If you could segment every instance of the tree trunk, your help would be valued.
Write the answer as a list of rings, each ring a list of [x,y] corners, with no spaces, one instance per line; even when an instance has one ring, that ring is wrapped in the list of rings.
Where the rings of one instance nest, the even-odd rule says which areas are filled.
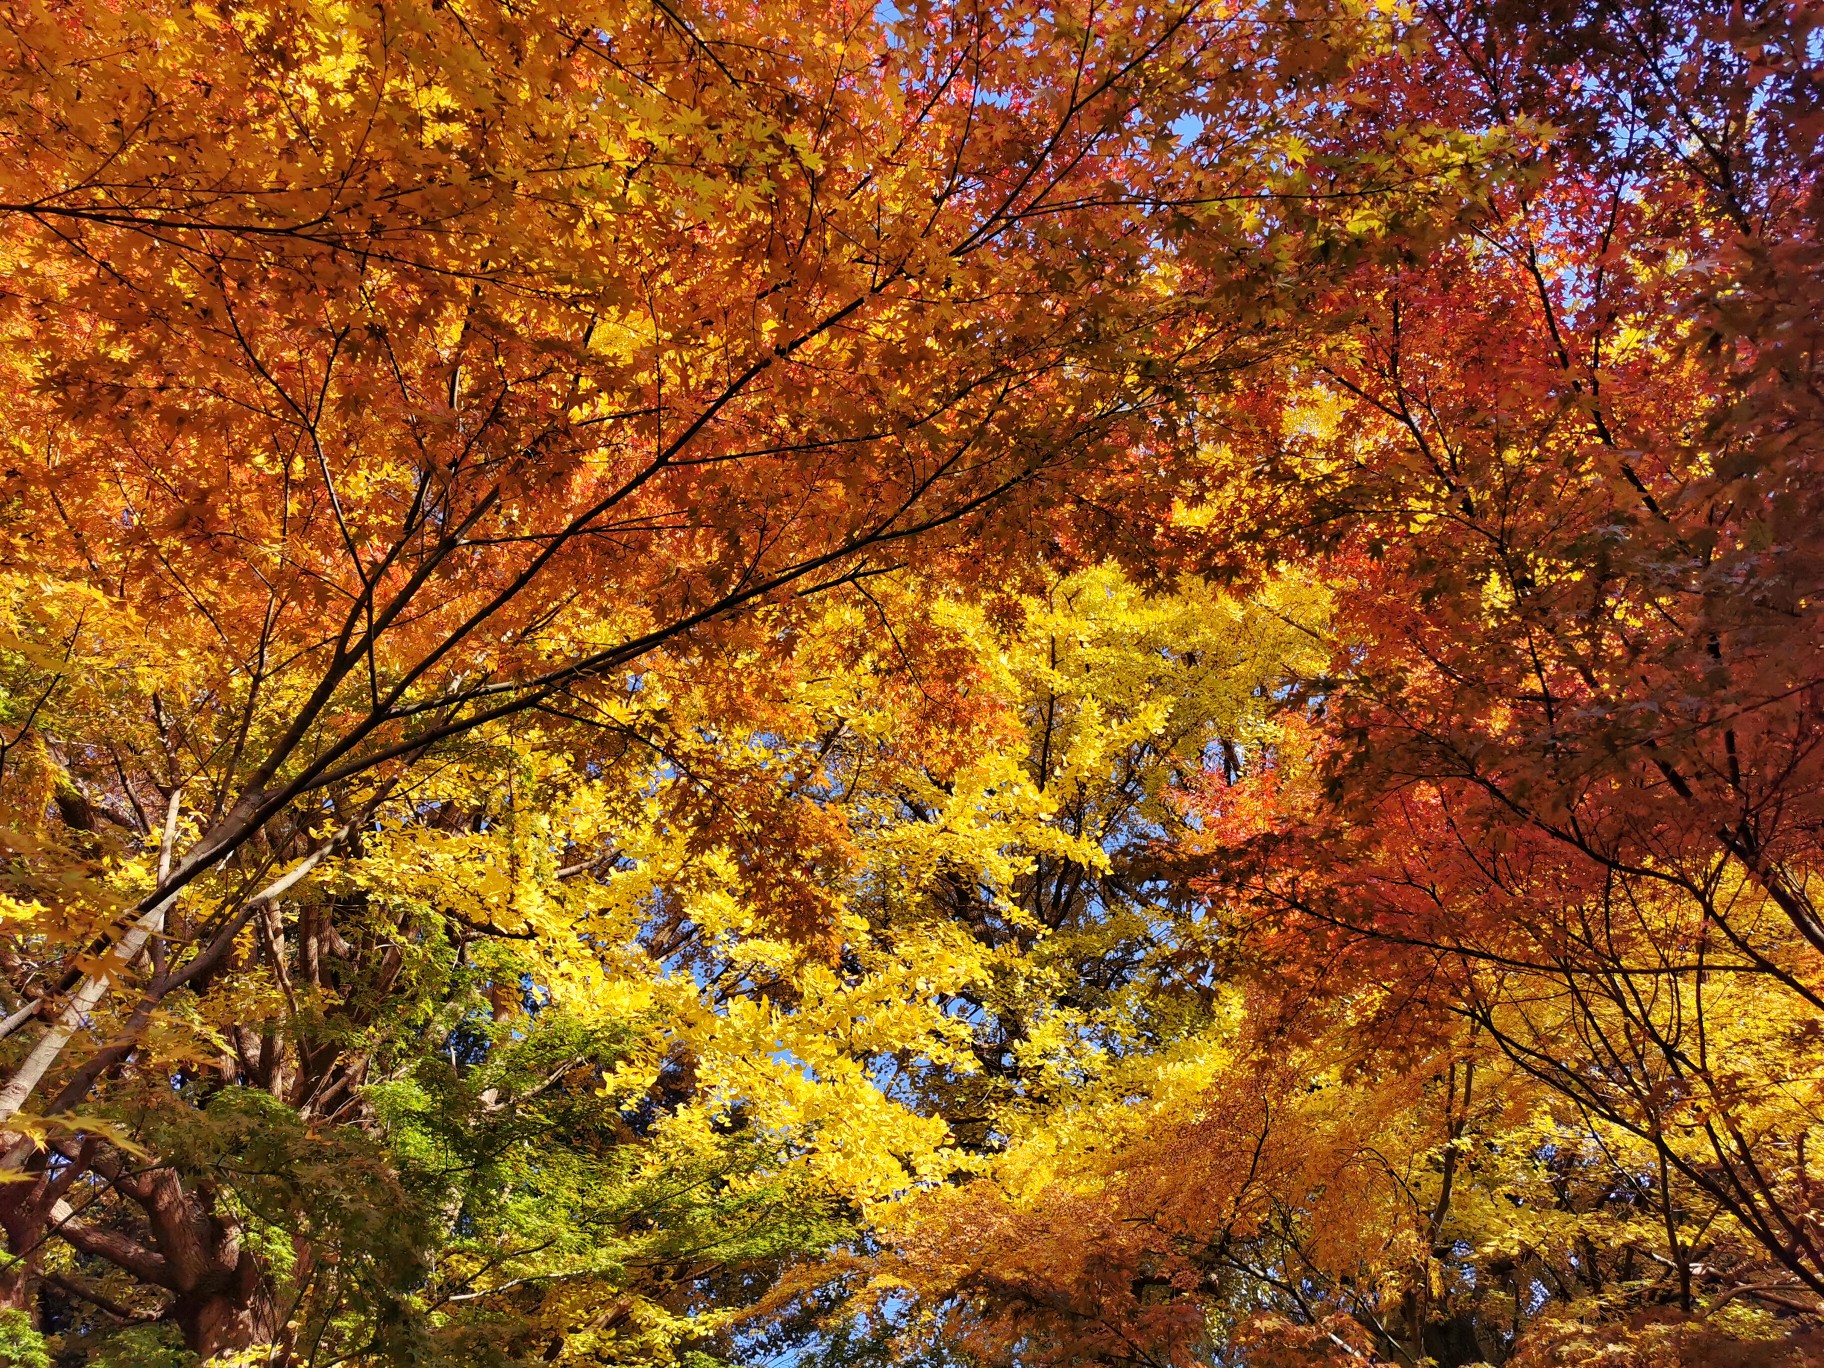
[[[181,1215],[169,1225],[189,1236],[188,1258],[172,1260],[187,1273],[167,1314],[181,1326],[187,1345],[206,1362],[218,1356],[272,1340],[271,1306],[261,1265],[255,1254],[244,1247],[238,1221],[224,1217],[216,1208],[213,1190],[206,1185],[188,1194],[173,1180],[166,1189],[181,1202]]]
[[[234,1267],[213,1271],[211,1276],[196,1287],[179,1295],[167,1314],[180,1325],[187,1346],[206,1362],[215,1357],[273,1340],[269,1298],[262,1295],[264,1282],[257,1258],[250,1251],[239,1251]]]

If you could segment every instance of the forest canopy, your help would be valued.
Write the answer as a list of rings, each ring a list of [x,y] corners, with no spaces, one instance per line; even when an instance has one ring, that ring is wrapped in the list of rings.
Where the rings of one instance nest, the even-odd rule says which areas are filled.
[[[0,1366],[1219,1368],[1824,1365],[1824,11],[1810,0],[373,0],[0,0]]]

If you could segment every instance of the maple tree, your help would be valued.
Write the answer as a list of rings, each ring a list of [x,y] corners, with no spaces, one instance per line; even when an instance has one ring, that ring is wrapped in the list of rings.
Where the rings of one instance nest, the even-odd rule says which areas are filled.
[[[1213,463],[1212,563],[1246,571],[1262,554],[1319,555],[1332,609],[1306,622],[1328,662],[1291,693],[1309,728],[1247,775],[1211,770],[1200,799],[1214,897],[1235,937],[1229,971],[1256,994],[1194,1102],[1138,1085],[1063,1109],[1063,1134],[949,1201],[890,1272],[945,1310],[932,1332],[986,1357],[1078,1361],[1692,1362],[1807,1361],[1816,1302],[1816,658],[1816,19],[1808,10],[1594,5],[1431,9],[1422,57],[1389,63],[1379,108],[1390,119],[1509,124],[1541,149],[1464,238],[1360,275],[1330,302],[1357,321],[1293,360],[1273,423]]]
[[[1302,138],[1334,112],[1287,73],[1339,70],[1386,25],[1369,11],[1324,22],[1201,9],[798,11],[394,6],[98,7],[27,3],[6,14],[3,353],[15,400],[7,472],[12,712],[9,1061],[0,1094],[12,1300],[55,1289],[119,1320],[160,1319],[206,1357],[268,1342],[301,1355],[299,1315],[350,1353],[388,1353],[429,1235],[365,1215],[404,1203],[411,1166],[338,1126],[463,1150],[502,1130],[491,1108],[527,1104],[523,1078],[433,1124],[389,1092],[431,1065],[404,1043],[482,995],[511,1018],[512,974],[497,950],[486,986],[464,970],[485,944],[573,936],[517,902],[503,923],[485,870],[528,860],[512,749],[562,729],[575,765],[651,786],[622,713],[641,707],[655,648],[744,641],[743,611],[859,585],[918,554],[960,581],[1148,546],[1168,512],[1191,402],[1293,332],[1328,242],[1370,243],[1457,212],[1486,139],[1445,135],[1378,154],[1313,162]],[[766,836],[736,858],[776,934],[827,940],[828,876],[806,847],[843,848],[814,816],[776,828],[768,781],[718,754],[672,816],[698,859],[724,822]],[[594,889],[625,854],[579,843],[563,879]],[[270,1147],[266,1187],[221,1165],[255,1143]],[[657,753],[675,765],[716,712],[677,725]],[[581,1040],[578,1079],[609,1069],[610,1043]],[[336,1198],[304,1181],[323,1167],[366,1195]],[[84,1267],[47,1267],[47,1240]],[[1266,49],[1288,70],[1234,58]]]
[[[1361,325],[1311,357],[1282,455],[1302,477],[1297,505],[1256,484],[1278,534],[1324,544],[1338,605],[1337,664],[1321,681],[1324,778],[1255,830],[1281,853],[1235,874],[1260,902],[1264,952],[1321,997],[1364,975],[1383,997],[1366,1035],[1413,1040],[1421,1056],[1473,1029],[1615,1153],[1616,1179],[1660,1215],[1658,1299],[1689,1313],[1749,1299],[1776,1313],[1813,1311],[1818,1284],[1812,1142],[1817,1007],[1816,546],[1817,98],[1808,68],[1817,18],[1807,10],[1568,6],[1547,26],[1492,6],[1436,14],[1437,81],[1400,92],[1465,118],[1541,120],[1556,130],[1534,171],[1497,192],[1498,213],[1457,244],[1356,283]],[[1580,1260],[1593,1292],[1622,1258],[1592,1248]]]
[[[19,0],[0,24],[0,360],[9,399],[0,562],[0,1361],[86,1363],[1068,1364],[1805,1361],[1824,1291],[1815,1170],[1824,917],[1817,909],[1818,16],[1808,6],[1633,3],[877,5],[113,4]]]

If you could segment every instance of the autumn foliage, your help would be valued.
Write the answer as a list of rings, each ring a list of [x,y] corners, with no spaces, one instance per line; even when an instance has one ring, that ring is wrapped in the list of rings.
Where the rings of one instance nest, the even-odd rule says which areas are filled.
[[[1147,1365],[1800,1365],[1824,1361],[1824,388],[1824,14],[1808,3],[1559,2],[798,4],[0,0],[0,1364]]]

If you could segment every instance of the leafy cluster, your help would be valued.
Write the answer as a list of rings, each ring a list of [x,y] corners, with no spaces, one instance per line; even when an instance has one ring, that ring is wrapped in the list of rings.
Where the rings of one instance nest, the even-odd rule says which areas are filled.
[[[977,1368],[1812,1364],[1824,1356],[1824,443],[1824,30],[1814,6],[1693,0],[834,3],[0,0],[0,1183],[0,1365],[561,1365]]]

